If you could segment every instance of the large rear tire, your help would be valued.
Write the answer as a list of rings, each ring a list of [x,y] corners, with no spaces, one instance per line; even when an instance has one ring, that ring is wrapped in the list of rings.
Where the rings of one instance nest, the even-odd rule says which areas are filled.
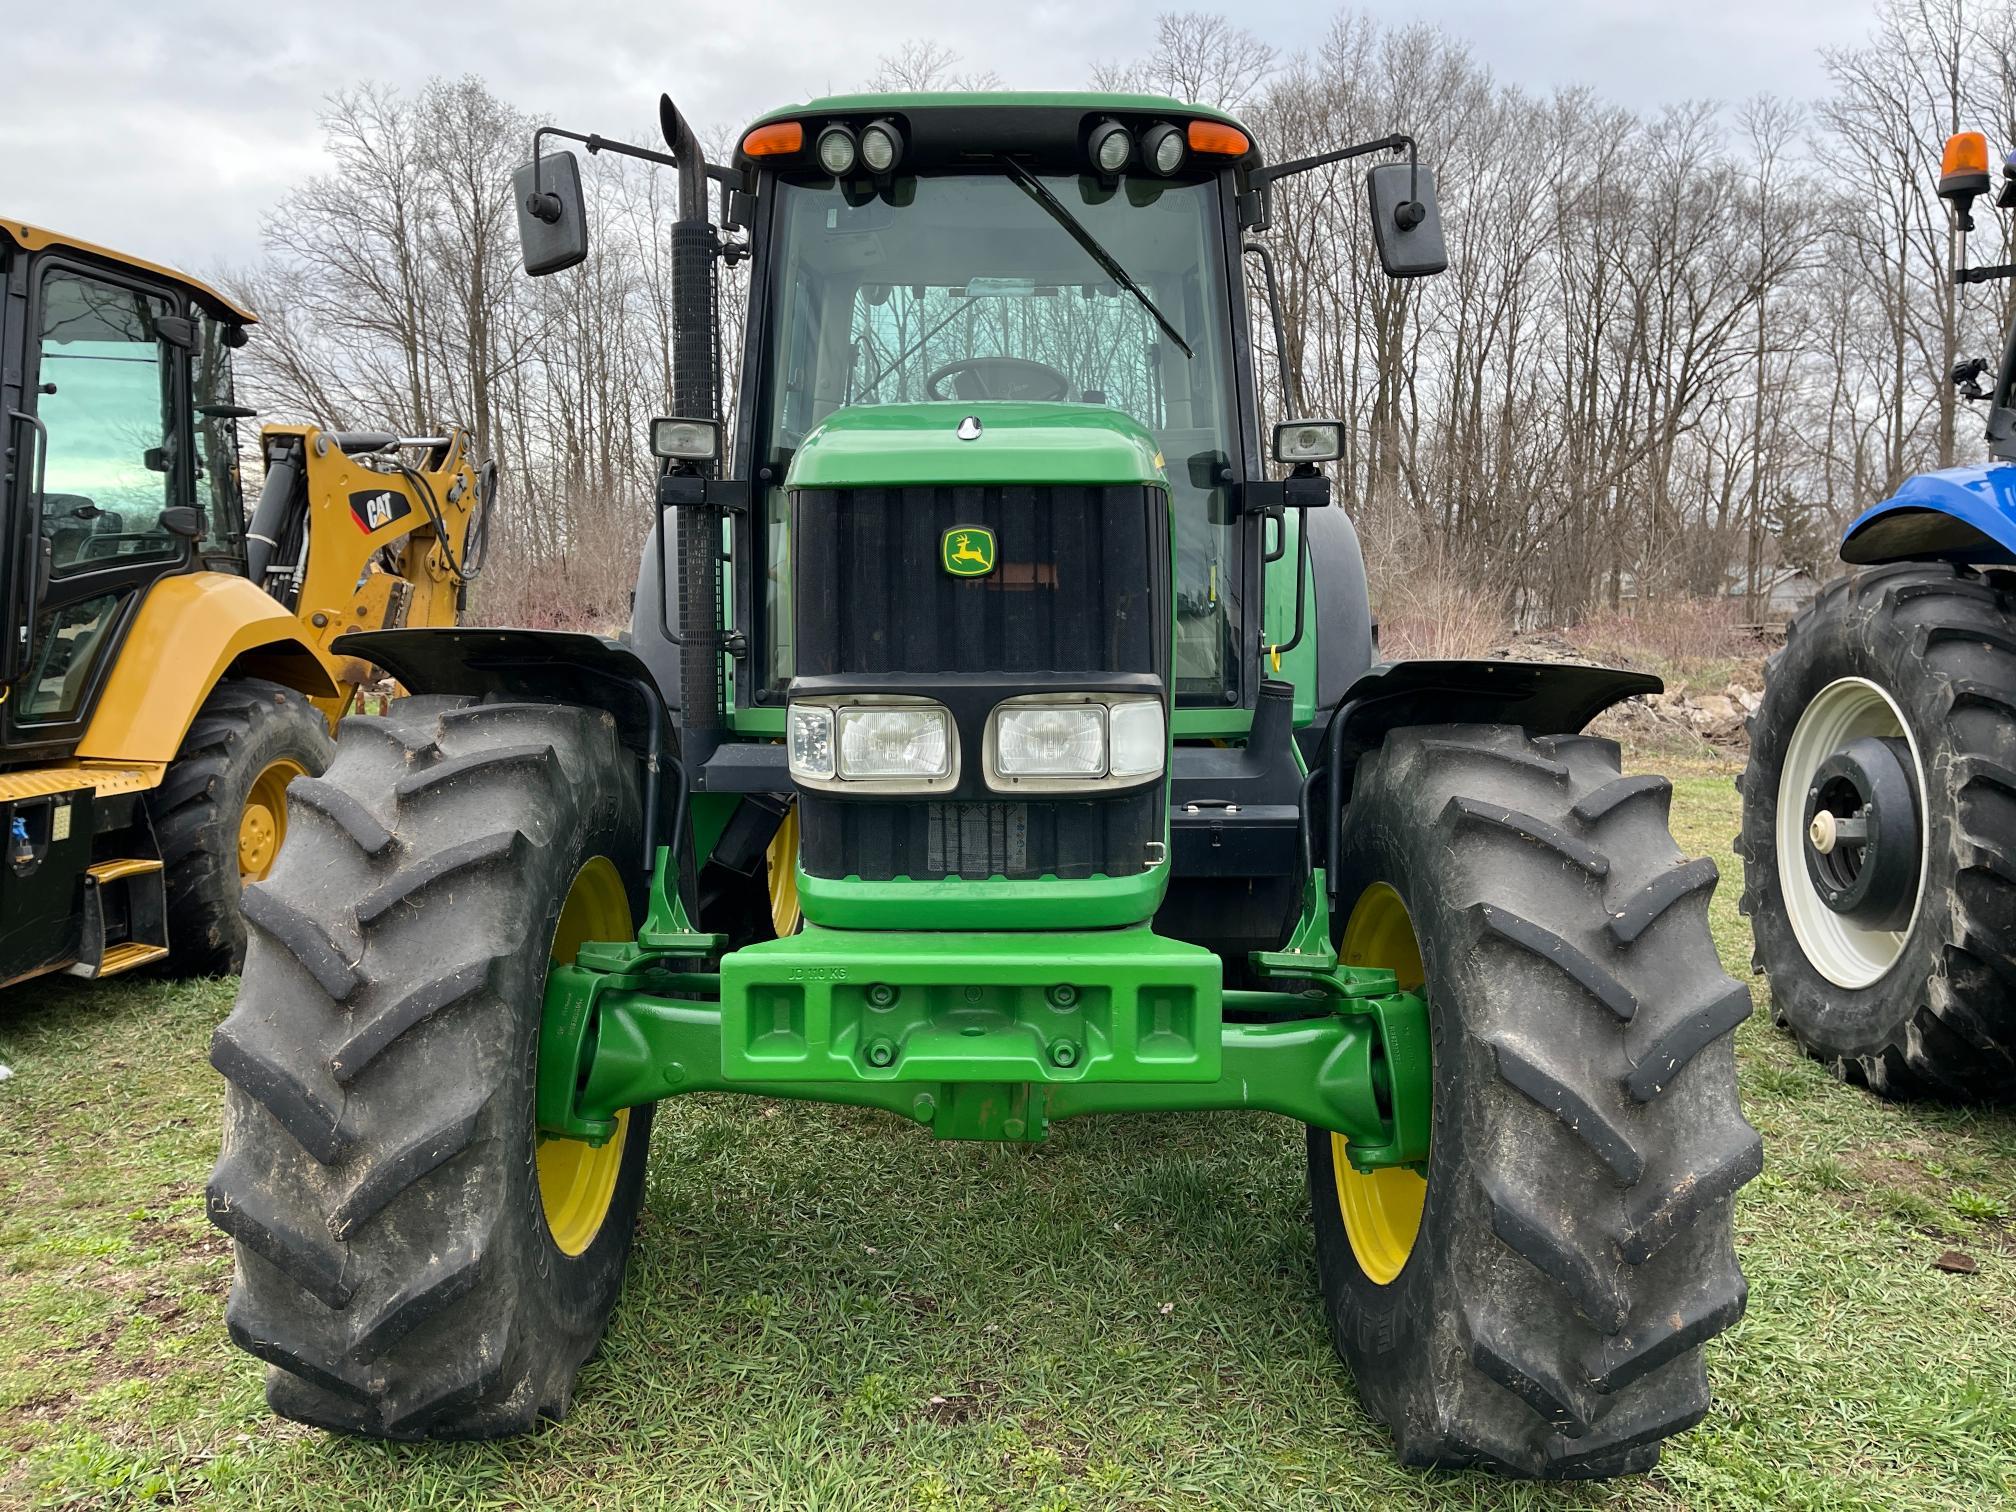
[[[1391,1428],[1404,1463],[1550,1477],[1594,1477],[1648,1470],[1667,1438],[1697,1423],[1709,1407],[1702,1345],[1741,1316],[1747,1295],[1732,1243],[1733,1194],[1761,1168],[1760,1141],[1739,1113],[1731,1032],[1751,1011],[1747,990],[1722,972],[1706,923],[1715,866],[1683,858],[1666,830],[1670,786],[1661,778],[1620,776],[1616,745],[1584,736],[1534,739],[1506,726],[1398,730],[1358,768],[1339,863],[1343,955],[1426,985],[1433,1061],[1432,1145],[1425,1174],[1351,1172],[1339,1138],[1311,1128],[1308,1169],[1319,1266],[1334,1341],[1370,1410]]]
[[[201,707],[162,783],[148,796],[148,808],[164,867],[169,973],[181,976],[226,975],[239,971],[245,958],[247,930],[239,908],[244,887],[270,873],[288,831],[287,787],[296,776],[320,776],[329,765],[335,750],[326,722],[301,693],[266,680],[243,678],[221,682]]]
[[[1846,1079],[1885,1095],[2000,1101],[2016,1097],[2016,596],[1970,568],[1908,562],[1864,571],[1830,585],[1789,628],[1787,644],[1767,665],[1763,702],[1751,722],[1751,757],[1742,778],[1744,897],[1755,935],[1754,965],[1768,974],[1776,1016],[1806,1050]],[[1889,758],[1904,801],[1878,832],[1898,834],[1896,876],[1885,879],[1867,847],[1836,842],[1831,813],[1821,833],[1810,829],[1823,790],[1841,785],[1834,776],[1851,745]],[[1852,873],[1886,885],[1897,907],[1885,918],[1880,894],[1857,897],[1836,886]]]
[[[577,1371],[600,1339],[620,1285],[641,1196],[652,1109],[632,1109],[616,1139],[597,1151],[577,1141],[540,1141],[532,1113],[542,996],[549,960],[567,958],[582,939],[627,937],[640,910],[638,768],[605,712],[567,707],[419,697],[396,702],[386,717],[349,719],[328,777],[293,787],[297,830],[269,880],[247,889],[245,913],[255,929],[237,1005],[215,1034],[211,1060],[229,1081],[223,1150],[207,1191],[210,1217],[238,1242],[227,1324],[234,1342],[269,1363],[268,1402],[282,1415],[337,1430],[401,1439],[493,1437],[566,1413]]]

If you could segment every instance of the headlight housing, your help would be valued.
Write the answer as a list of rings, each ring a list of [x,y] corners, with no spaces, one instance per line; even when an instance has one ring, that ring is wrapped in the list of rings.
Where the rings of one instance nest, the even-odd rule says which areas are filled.
[[[1161,700],[1153,695],[1031,694],[1003,701],[989,717],[984,754],[988,785],[998,791],[1082,792],[1127,787],[1160,776],[1166,763],[1166,720]]]
[[[824,128],[816,139],[815,154],[822,168],[836,178],[844,178],[855,169],[857,158],[856,137],[846,125],[835,123]]]
[[[864,695],[830,702],[792,702],[787,713],[787,757],[792,778],[805,787],[839,791],[932,792],[956,786],[960,763],[955,728],[948,709],[932,700],[891,695]]]

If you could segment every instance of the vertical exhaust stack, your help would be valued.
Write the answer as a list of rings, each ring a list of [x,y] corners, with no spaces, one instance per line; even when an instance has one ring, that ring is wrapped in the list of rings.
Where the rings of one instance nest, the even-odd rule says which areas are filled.
[[[674,322],[672,412],[678,416],[716,416],[714,296],[714,230],[707,217],[705,160],[698,140],[668,95],[660,95],[660,128],[677,164],[679,219],[671,229]],[[704,763],[722,738],[721,658],[715,651],[721,637],[722,604],[719,561],[724,513],[718,505],[706,505],[674,511],[681,590],[678,635],[689,653],[680,656],[680,704],[683,717],[684,759],[691,767]],[[702,470],[712,477],[718,464],[708,463]]]

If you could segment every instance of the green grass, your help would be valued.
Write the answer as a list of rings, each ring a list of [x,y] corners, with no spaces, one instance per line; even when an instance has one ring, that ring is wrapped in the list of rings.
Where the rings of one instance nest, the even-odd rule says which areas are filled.
[[[1706,1423],[1673,1444],[1655,1476],[1603,1486],[1545,1487],[1400,1471],[1328,1348],[1316,1298],[1298,1130],[1269,1117],[1132,1118],[1064,1124],[1042,1148],[933,1144],[912,1128],[867,1113],[711,1099],[668,1104],[656,1132],[647,1209],[624,1300],[568,1422],[525,1442],[402,1448],[328,1438],[265,1414],[259,1365],[227,1344],[220,1318],[231,1258],[201,1214],[201,1189],[216,1143],[221,1085],[202,1058],[228,986],[32,984],[0,995],[0,1181],[0,1506],[488,1507],[1321,1508],[1995,1507],[2016,1502],[2016,1125],[2010,1115],[1887,1106],[1835,1082],[1757,1018],[1738,1034],[1748,1113],[1766,1137],[1767,1165],[1738,1208],[1751,1311],[1710,1353],[1718,1400]],[[1749,938],[1735,911],[1735,802],[1727,769],[1697,766],[1677,784],[1676,821],[1684,845],[1724,861],[1713,926],[1728,966],[1746,975]],[[1974,1275],[1934,1268],[1949,1249],[1974,1258]]]

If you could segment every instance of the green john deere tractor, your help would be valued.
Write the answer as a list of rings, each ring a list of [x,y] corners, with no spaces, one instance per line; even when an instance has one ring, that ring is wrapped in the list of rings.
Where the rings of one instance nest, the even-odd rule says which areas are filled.
[[[661,103],[668,153],[545,128],[515,183],[528,273],[552,273],[588,255],[578,165],[544,136],[664,162],[679,174],[673,418],[653,423],[658,509],[627,637],[456,628],[379,632],[338,642],[416,691],[381,717],[348,719],[328,773],[293,784],[296,837],[244,906],[254,934],[239,999],[212,1051],[231,1087],[209,1211],[238,1244],[229,1331],[268,1364],[273,1408],[327,1428],[403,1439],[506,1435],[562,1414],[617,1296],[641,1198],[654,1104],[693,1091],[878,1107],[944,1138],[1040,1141],[1056,1121],[1094,1113],[1263,1109],[1304,1123],[1318,1267],[1334,1342],[1408,1462],[1565,1477],[1641,1471],[1708,1407],[1703,1345],[1743,1311],[1730,1208],[1761,1153],[1738,1108],[1730,1034],[1751,1003],[1719,966],[1705,917],[1716,868],[1675,848],[1664,779],[1621,774],[1616,746],[1578,732],[1602,707],[1657,683],[1593,667],[1376,660],[1358,541],[1319,470],[1347,441],[1337,422],[1289,418],[1264,454],[1249,311],[1276,304],[1263,241],[1281,178],[1374,152],[1365,205],[1387,273],[1407,278],[1444,265],[1432,176],[1403,135],[1273,166],[1222,112],[1145,95],[912,94],[821,99],[759,120],[727,166],[708,165],[670,100]],[[751,280],[741,362],[722,364],[714,310],[724,266]],[[739,373],[732,442],[722,427],[721,373]]]

